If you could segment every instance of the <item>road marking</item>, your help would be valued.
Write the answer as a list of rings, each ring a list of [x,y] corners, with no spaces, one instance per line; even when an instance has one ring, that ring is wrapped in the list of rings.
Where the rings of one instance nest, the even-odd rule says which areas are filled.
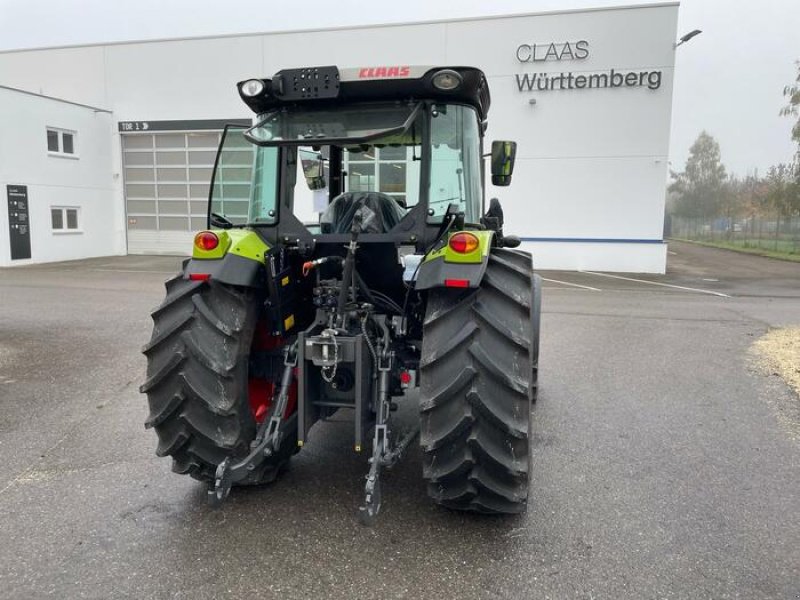
[[[677,252],[672,251],[668,251],[669,256],[670,255],[674,255],[673,256],[677,255]]]
[[[543,277],[543,281],[546,281],[565,285],[580,288],[599,292],[603,290],[596,288],[584,285],[577,284],[569,282],[545,278]]]
[[[635,282],[682,290],[695,292],[712,295],[720,297],[730,298],[731,296],[723,293],[710,290],[688,287],[651,281],[632,278],[604,273],[585,271],[579,271],[587,274],[606,277]]]

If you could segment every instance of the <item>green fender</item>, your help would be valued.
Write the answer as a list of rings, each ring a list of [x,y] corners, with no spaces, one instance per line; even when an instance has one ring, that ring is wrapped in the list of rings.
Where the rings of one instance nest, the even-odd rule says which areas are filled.
[[[212,250],[203,250],[194,243],[192,257],[184,263],[183,275],[185,279],[207,277],[226,284],[250,287],[262,287],[265,281],[265,261],[270,248],[253,229],[212,230],[219,237],[219,244]]]
[[[487,267],[489,255],[495,232],[490,230],[474,230],[466,232],[478,237],[478,247],[470,253],[459,253],[453,250],[447,243],[441,248],[429,253],[420,266],[416,280],[415,289],[420,290],[442,287],[476,288],[480,285]],[[452,232],[448,238],[449,243],[450,237],[463,232]]]

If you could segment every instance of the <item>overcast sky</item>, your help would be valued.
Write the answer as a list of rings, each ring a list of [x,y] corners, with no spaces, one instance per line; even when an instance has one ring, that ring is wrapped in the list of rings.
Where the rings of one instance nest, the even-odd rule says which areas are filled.
[[[683,0],[680,11],[679,33],[701,28],[705,33],[678,49],[675,81],[671,154],[673,168],[682,168],[690,145],[702,128],[707,130],[720,141],[723,161],[730,171],[744,175],[757,167],[761,173],[771,164],[791,160],[790,119],[777,116],[783,103],[782,88],[796,76],[795,60],[800,59],[800,0]],[[0,49],[50,46],[141,39],[314,28],[346,25],[412,21],[625,4],[622,0],[462,0],[443,2],[412,0],[366,2],[362,0],[303,0],[299,2],[263,0],[0,0]],[[655,0],[633,0],[629,3],[650,3]],[[320,62],[326,62],[328,54],[321,54]]]

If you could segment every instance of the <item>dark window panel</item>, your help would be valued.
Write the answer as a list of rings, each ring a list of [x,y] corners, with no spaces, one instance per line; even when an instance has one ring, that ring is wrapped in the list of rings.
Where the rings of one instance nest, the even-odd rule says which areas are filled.
[[[64,228],[63,217],[63,211],[60,209],[51,209],[51,215],[52,229],[56,230],[60,230]]]
[[[63,133],[62,136],[63,152],[67,154],[75,154],[74,145],[74,138],[73,134],[69,133]]]
[[[59,152],[59,147],[58,132],[50,130],[47,130],[47,143],[48,151],[53,152]]]

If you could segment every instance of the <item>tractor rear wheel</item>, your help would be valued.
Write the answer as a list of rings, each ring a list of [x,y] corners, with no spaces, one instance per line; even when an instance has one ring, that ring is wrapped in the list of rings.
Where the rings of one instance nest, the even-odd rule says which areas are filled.
[[[429,292],[423,335],[421,365],[421,442],[423,453],[423,475],[427,483],[429,496],[439,504],[454,509],[487,513],[517,513],[525,511],[528,493],[530,406],[533,398],[534,304],[532,263],[529,253],[505,249],[492,249],[484,278],[479,288],[459,292],[452,289],[436,289]]]
[[[542,283],[542,279],[540,275],[534,273],[533,280],[533,310],[532,314],[533,332],[532,363],[532,402],[535,403],[538,397],[538,373],[541,313]]]
[[[201,481],[213,482],[217,465],[229,457],[233,462],[247,455],[257,428],[255,405],[249,395],[254,388],[265,392],[265,385],[255,386],[249,379],[249,360],[261,303],[259,295],[252,290],[229,286],[213,281],[191,281],[179,275],[166,282],[167,297],[153,312],[154,328],[151,341],[142,349],[148,360],[147,378],[140,390],[148,396],[150,414],[144,426],[156,429],[159,441],[156,452],[158,456],[172,456],[174,472],[190,475]],[[296,448],[296,434],[284,436],[280,449],[240,484],[266,483],[275,479]],[[271,393],[274,386],[270,383],[266,386]],[[262,401],[259,413],[265,412]]]

